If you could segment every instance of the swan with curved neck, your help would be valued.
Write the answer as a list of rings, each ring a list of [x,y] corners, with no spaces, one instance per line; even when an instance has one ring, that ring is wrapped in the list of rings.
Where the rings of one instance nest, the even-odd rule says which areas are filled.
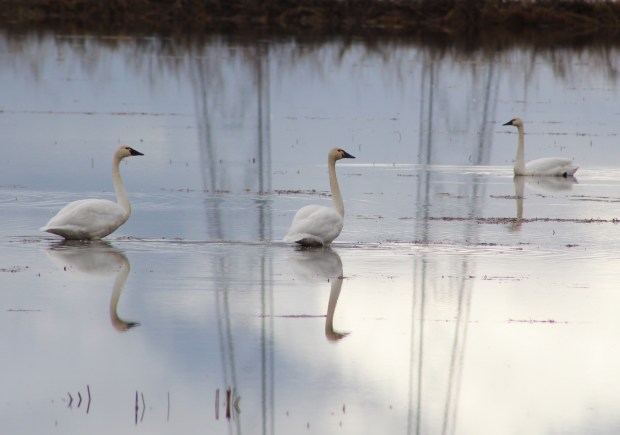
[[[114,154],[112,172],[113,181],[116,194],[117,202],[101,199],[88,199],[71,202],[64,207],[40,230],[55,234],[71,240],[79,240],[100,239],[112,233],[127,221],[131,213],[131,206],[122,182],[119,169],[120,161],[126,157],[143,155],[142,153],[122,144]]]
[[[524,154],[524,134],[523,121],[519,118],[515,118],[502,125],[507,126],[515,126],[518,130],[518,145],[514,169],[514,174],[520,176],[561,176],[566,177],[573,176],[578,168],[571,159],[555,157],[538,159],[525,163]]]
[[[295,214],[290,228],[284,239],[285,242],[294,242],[303,246],[327,246],[342,232],[345,211],[342,197],[337,179],[335,166],[337,161],[344,158],[356,158],[340,148],[333,148],[328,155],[328,167],[330,187],[332,196],[332,207],[328,207],[319,205],[310,205],[303,207]]]

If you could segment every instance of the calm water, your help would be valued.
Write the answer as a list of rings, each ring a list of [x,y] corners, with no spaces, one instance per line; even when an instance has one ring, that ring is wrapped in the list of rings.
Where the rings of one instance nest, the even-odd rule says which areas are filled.
[[[145,433],[490,434],[617,433],[620,398],[619,254],[620,150],[618,146],[618,51],[595,49],[545,51],[523,48],[494,53],[440,51],[402,42],[325,41],[265,40],[250,43],[218,37],[200,41],[55,35],[1,35],[0,40],[0,126],[4,152],[0,173],[0,267],[3,389],[0,395],[1,433]],[[110,176],[111,155],[120,142],[146,154],[123,162],[121,170],[134,209],[130,220],[103,243],[66,243],[37,229],[68,201],[88,197],[113,198]],[[329,204],[325,158],[330,147],[341,146],[358,158],[337,165],[347,213],[344,231],[331,250],[301,251],[280,242],[297,208],[315,202]],[[576,179],[513,179],[511,167],[517,140],[514,129],[500,126],[516,115],[526,120],[526,159],[555,155],[573,158],[581,166]]]

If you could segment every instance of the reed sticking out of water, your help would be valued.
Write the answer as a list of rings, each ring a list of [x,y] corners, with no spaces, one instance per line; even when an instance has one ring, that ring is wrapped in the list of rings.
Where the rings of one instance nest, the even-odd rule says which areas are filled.
[[[140,420],[139,420],[142,424],[144,418],[145,410],[146,409],[144,396],[143,392],[140,392],[140,396],[139,395],[137,390],[136,389],[135,398],[135,404],[134,408],[135,420],[135,425],[137,425],[138,421],[138,415],[140,414]],[[139,396],[140,398],[141,396],[142,410],[141,414],[139,412],[140,407],[139,400]]]
[[[167,422],[171,421],[170,420],[170,392],[168,392],[167,395]]]
[[[231,416],[231,389],[229,388],[227,388],[226,393],[226,419],[229,420],[230,420]]]
[[[86,412],[88,414],[90,410],[91,402],[91,394],[89,385],[87,383],[87,396],[88,400]]]
[[[88,383],[86,387],[87,393],[86,400],[87,398],[86,414],[88,414],[90,410],[91,402],[91,398],[90,385],[89,387]],[[68,402],[67,407],[71,409],[73,405],[74,399],[70,392],[67,393],[69,401]],[[77,395],[78,401],[76,407],[79,408],[81,407],[83,400],[80,390],[79,392],[78,390]]]
[[[226,399],[225,412],[226,419],[229,420],[234,419],[234,416],[240,413],[239,402],[241,398],[236,394],[236,390],[232,390],[229,386],[225,392]],[[215,419],[219,421],[220,405],[220,390],[218,387],[215,392],[215,399],[214,403],[215,413]]]
[[[134,424],[137,425],[138,421],[139,402],[138,401],[138,392],[136,389],[135,398],[135,405],[134,409],[135,413],[134,412],[135,417],[135,421]]]
[[[69,25],[82,30],[166,31],[197,31],[231,29],[268,29],[292,32],[307,31],[362,33],[372,30],[387,32],[432,33],[466,35],[506,33],[538,33],[559,32],[573,35],[601,32],[616,34],[620,31],[620,2],[580,0],[514,0],[338,0],[186,0],[182,2],[149,0],[105,1],[79,0],[0,0],[0,25],[41,25],[46,26]]]

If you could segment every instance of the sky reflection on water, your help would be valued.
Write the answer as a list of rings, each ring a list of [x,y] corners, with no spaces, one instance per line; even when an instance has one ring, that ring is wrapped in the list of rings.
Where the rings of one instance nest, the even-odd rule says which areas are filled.
[[[618,412],[617,373],[617,296],[619,232],[615,221],[619,173],[614,116],[616,95],[615,51],[538,52],[525,49],[496,53],[443,52],[400,42],[368,46],[358,42],[263,41],[248,43],[217,37],[187,44],[165,39],[3,35],[0,39],[0,82],[4,97],[0,111],[5,153],[0,178],[0,203],[5,221],[0,232],[3,342],[8,356],[0,365],[6,375],[0,427],[6,433],[88,432],[195,433],[484,433],[615,432]],[[109,162],[118,141],[144,152],[146,157],[122,163],[121,172],[134,209],[131,219],[104,243],[65,244],[37,231],[65,202],[91,196],[112,198]],[[356,155],[356,162],[337,165],[347,213],[344,231],[331,251],[298,251],[279,242],[299,206],[327,200],[326,152],[336,144]],[[513,179],[511,167],[517,135],[500,125],[515,115],[526,119],[526,159],[552,155],[574,157],[581,167],[575,180]],[[89,410],[68,400],[93,395]]]

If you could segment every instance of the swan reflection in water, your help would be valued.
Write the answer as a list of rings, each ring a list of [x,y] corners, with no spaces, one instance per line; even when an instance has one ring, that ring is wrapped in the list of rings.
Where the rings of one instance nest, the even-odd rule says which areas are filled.
[[[70,241],[66,240],[53,245],[47,252],[54,262],[65,269],[66,271],[83,273],[88,275],[105,276],[116,275],[109,307],[110,320],[116,330],[123,332],[140,325],[140,323],[121,319],[117,313],[117,309],[121,293],[130,271],[130,263],[124,253],[105,241]]]
[[[564,177],[529,176],[515,176],[513,179],[515,192],[516,206],[516,220],[511,226],[511,230],[519,230],[522,224],[523,218],[523,210],[524,188],[526,182],[529,188],[547,193],[566,191],[572,190],[574,184],[578,184],[576,178],[572,176]]]
[[[328,340],[333,341],[337,341],[343,338],[349,334],[348,332],[341,332],[334,330],[333,323],[337,302],[340,294],[343,282],[343,271],[342,262],[339,255],[330,248],[300,248],[289,253],[288,259],[294,274],[297,279],[308,281],[323,281],[328,280],[331,284],[331,288],[327,311],[325,326],[325,335]]]

